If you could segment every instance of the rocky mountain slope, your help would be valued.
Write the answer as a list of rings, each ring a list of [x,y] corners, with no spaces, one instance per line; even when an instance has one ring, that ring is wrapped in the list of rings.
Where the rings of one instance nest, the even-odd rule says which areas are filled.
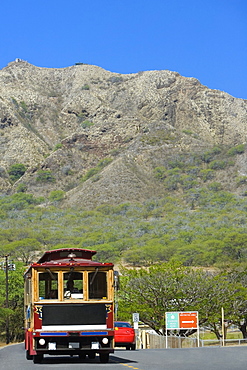
[[[24,184],[27,192],[37,195],[47,196],[53,190],[62,190],[66,192],[64,206],[82,206],[91,207],[105,203],[117,204],[128,201],[140,201],[157,196],[162,196],[165,187],[153,175],[154,167],[165,166],[169,160],[193,153],[202,153],[211,148],[218,146],[230,148],[246,142],[247,132],[247,101],[235,98],[221,91],[208,89],[195,79],[182,77],[178,73],[169,71],[149,71],[126,75],[109,72],[97,66],[80,64],[61,69],[52,69],[40,68],[18,59],[0,71],[0,191],[3,195],[15,192],[20,184]],[[219,174],[227,190],[237,191],[231,180],[231,174],[247,175],[246,155],[243,151],[232,168]],[[28,171],[15,183],[11,182],[8,171],[11,166],[18,163],[24,164]]]

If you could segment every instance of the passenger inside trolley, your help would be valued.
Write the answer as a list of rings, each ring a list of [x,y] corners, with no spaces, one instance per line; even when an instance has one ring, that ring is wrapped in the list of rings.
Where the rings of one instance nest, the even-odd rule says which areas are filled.
[[[72,273],[64,273],[64,287],[66,284],[66,287],[64,289],[65,293],[64,294],[64,298],[67,299],[67,298],[82,299],[83,297],[83,274],[79,272],[74,272]]]

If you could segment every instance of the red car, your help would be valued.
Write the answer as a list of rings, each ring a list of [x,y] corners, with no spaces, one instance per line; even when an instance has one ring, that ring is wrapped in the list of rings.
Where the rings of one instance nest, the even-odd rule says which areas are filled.
[[[121,322],[119,321],[114,323],[115,329],[114,333],[115,347],[126,347],[126,350],[135,350],[136,348],[135,335],[135,331],[132,327],[128,322]]]

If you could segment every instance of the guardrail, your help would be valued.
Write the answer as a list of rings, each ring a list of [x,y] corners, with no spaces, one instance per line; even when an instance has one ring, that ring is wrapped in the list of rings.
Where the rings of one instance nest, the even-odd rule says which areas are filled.
[[[220,340],[200,340],[201,345],[202,347],[207,346],[212,346],[216,345],[221,346],[238,345],[247,345],[247,339],[239,338],[237,339],[225,339],[223,344],[223,340],[222,339]]]
[[[140,330],[137,337],[137,348],[141,349],[166,349],[166,337],[161,335],[150,333],[144,330]],[[192,338],[188,337],[188,338],[177,336],[169,336],[167,339],[168,348],[187,348],[198,347],[198,343],[197,338]],[[216,340],[210,340],[212,339],[206,340],[200,339],[199,342],[200,347],[213,346],[230,346],[243,345],[247,345],[247,339],[225,339],[223,344],[222,338],[221,340],[214,339]]]

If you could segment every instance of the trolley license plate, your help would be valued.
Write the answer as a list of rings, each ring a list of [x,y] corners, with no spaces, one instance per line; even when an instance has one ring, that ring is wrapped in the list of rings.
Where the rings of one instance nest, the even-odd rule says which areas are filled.
[[[49,342],[48,345],[48,350],[56,350],[56,343],[54,342]]]
[[[92,342],[91,345],[91,349],[99,349],[99,342]]]
[[[69,348],[79,349],[80,347],[80,343],[78,342],[70,342],[69,344]]]

